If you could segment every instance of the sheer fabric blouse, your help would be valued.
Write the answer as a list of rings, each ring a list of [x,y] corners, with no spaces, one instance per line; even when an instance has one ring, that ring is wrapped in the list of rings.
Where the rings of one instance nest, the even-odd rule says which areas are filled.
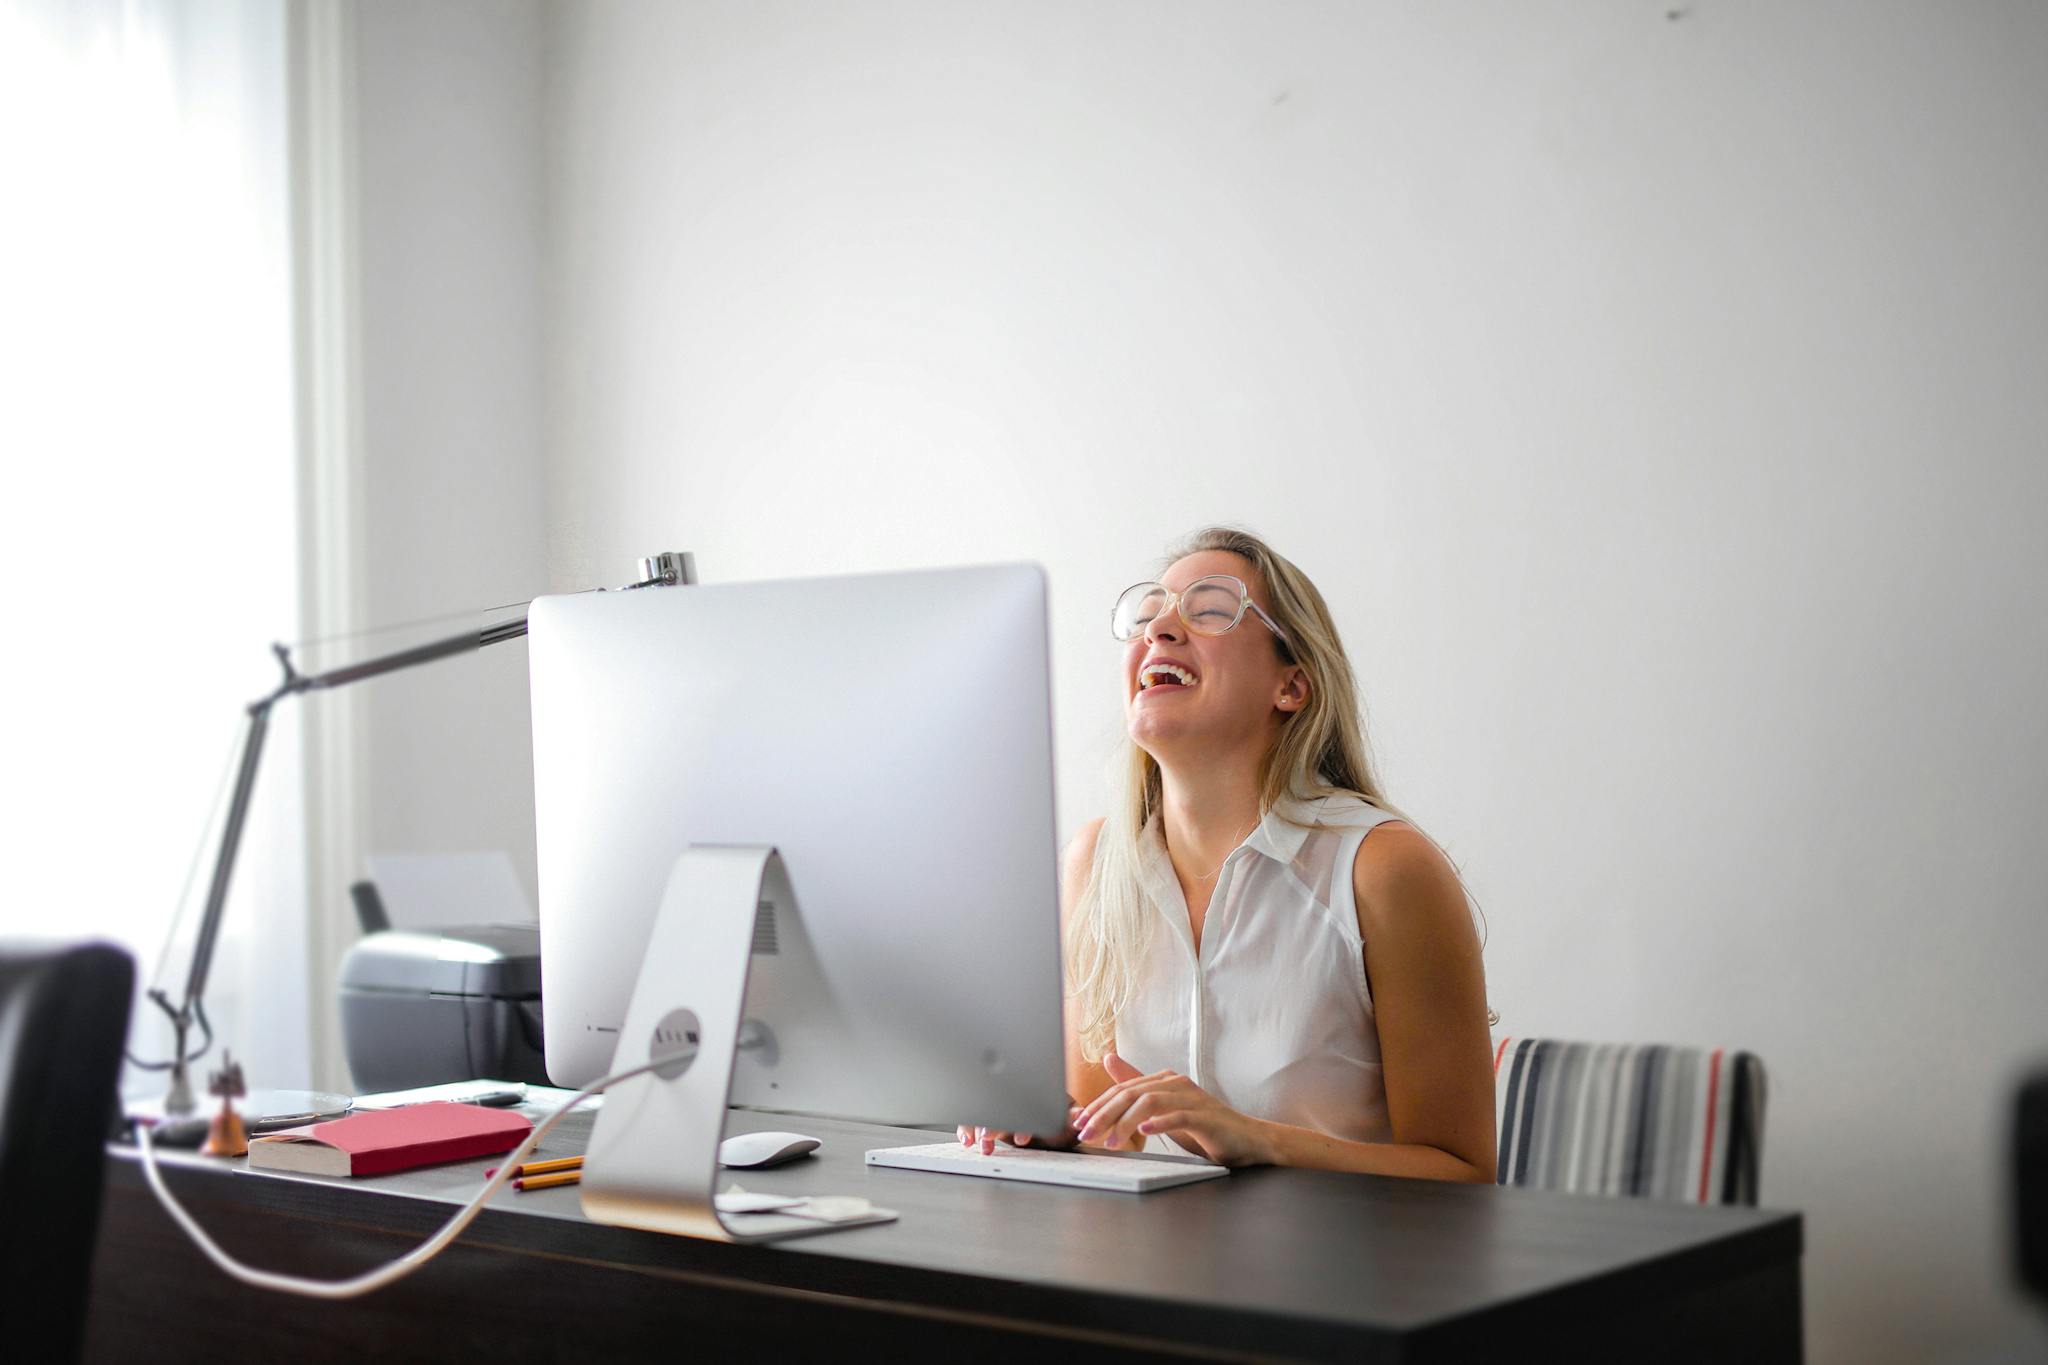
[[[1133,1000],[1117,1021],[1116,1050],[1146,1073],[1171,1067],[1240,1112],[1361,1142],[1390,1139],[1378,1039],[1353,891],[1352,867],[1361,843],[1373,827],[1398,817],[1350,796],[1276,804],[1218,871],[1197,951],[1188,910],[1156,819],[1141,834],[1141,870],[1155,912]],[[1148,1140],[1149,1150],[1180,1150],[1157,1134]]]

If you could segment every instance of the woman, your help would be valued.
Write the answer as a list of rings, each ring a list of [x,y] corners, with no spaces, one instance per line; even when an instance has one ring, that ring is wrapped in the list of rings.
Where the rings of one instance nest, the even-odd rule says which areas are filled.
[[[1118,600],[1112,626],[1125,645],[1126,789],[1111,815],[1084,828],[1065,856],[1062,906],[1068,961],[1068,1081],[1078,1106],[1065,1139],[1113,1149],[1184,1150],[1226,1165],[1267,1163],[1484,1183],[1495,1179],[1493,1078],[1480,948],[1459,877],[1435,845],[1386,804],[1370,771],[1351,668],[1321,595],[1300,571],[1247,531],[1214,527],[1195,534],[1157,583],[1135,585]],[[961,1141],[990,1153],[996,1141],[1034,1139],[963,1127]]]

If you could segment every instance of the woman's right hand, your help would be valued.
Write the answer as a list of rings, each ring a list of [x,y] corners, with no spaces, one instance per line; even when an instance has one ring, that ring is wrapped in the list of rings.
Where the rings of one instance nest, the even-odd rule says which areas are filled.
[[[963,1146],[979,1150],[984,1155],[992,1155],[997,1142],[1021,1148],[1029,1146],[1052,1150],[1070,1150],[1078,1146],[1078,1133],[1074,1121],[1079,1112],[1079,1107],[1070,1105],[1063,1130],[1060,1134],[1042,1135],[1016,1133],[979,1126],[959,1125],[956,1131]]]

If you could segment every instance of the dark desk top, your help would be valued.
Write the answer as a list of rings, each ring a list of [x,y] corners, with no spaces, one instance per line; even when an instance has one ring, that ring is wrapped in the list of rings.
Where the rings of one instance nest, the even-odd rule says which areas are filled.
[[[767,1193],[856,1194],[900,1213],[899,1221],[762,1246],[733,1246],[595,1224],[583,1219],[576,1186],[498,1195],[461,1240],[739,1282],[754,1291],[839,1294],[1063,1324],[1076,1331],[1142,1332],[1188,1343],[1321,1353],[1435,1331],[1482,1315],[1550,1326],[1621,1303],[1642,1303],[1767,1269],[1796,1266],[1803,1242],[1799,1215],[1264,1167],[1142,1196],[867,1167],[866,1149],[936,1140],[929,1131],[734,1111],[728,1132],[793,1129],[824,1140],[818,1154],[772,1171],[722,1171],[720,1181]],[[295,1215],[352,1222],[425,1236],[480,1187],[483,1160],[360,1180],[249,1172],[236,1163],[167,1155],[175,1193]],[[575,1114],[551,1133],[534,1159],[583,1151],[591,1119]],[[140,1184],[133,1153],[115,1148],[115,1185]]]

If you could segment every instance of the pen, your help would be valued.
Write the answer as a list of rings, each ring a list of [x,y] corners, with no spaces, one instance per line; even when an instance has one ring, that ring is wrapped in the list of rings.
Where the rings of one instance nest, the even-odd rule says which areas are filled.
[[[515,1179],[512,1183],[516,1189],[522,1192],[556,1186],[580,1183],[581,1171],[577,1169],[560,1171],[556,1173]]]
[[[514,1178],[547,1174],[580,1169],[586,1159],[582,1156],[567,1157],[519,1164],[512,1169],[511,1174]],[[499,1168],[486,1168],[484,1175],[487,1179],[495,1175]]]

